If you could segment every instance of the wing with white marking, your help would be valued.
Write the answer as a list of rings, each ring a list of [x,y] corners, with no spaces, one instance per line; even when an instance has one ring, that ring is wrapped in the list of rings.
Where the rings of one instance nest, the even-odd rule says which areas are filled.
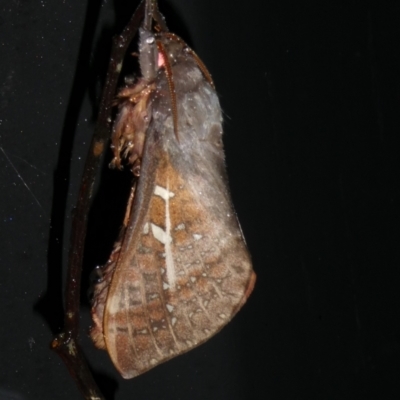
[[[170,33],[156,35],[147,45],[157,45],[159,56],[158,70],[151,81],[140,80],[120,92],[120,111],[113,132],[114,163],[117,167],[124,158],[140,175],[132,204],[128,209],[121,237],[104,269],[103,280],[96,285],[92,312],[94,324],[91,334],[96,346],[107,349],[115,366],[125,378],[132,378],[173,357],[189,350],[205,341],[226,325],[248,298],[255,281],[250,259],[230,198],[226,176],[222,143],[222,117],[218,98],[204,66],[182,40]]]
[[[157,169],[153,191],[147,213],[144,217],[137,240],[120,258],[114,273],[107,299],[103,330],[107,349],[115,365],[125,378],[132,378],[159,364],[200,344],[220,330],[233,316],[245,301],[252,288],[254,278],[248,253],[233,211],[228,207],[226,215],[214,215],[189,183],[183,179],[164,157]],[[225,201],[224,196],[214,192],[217,201]]]

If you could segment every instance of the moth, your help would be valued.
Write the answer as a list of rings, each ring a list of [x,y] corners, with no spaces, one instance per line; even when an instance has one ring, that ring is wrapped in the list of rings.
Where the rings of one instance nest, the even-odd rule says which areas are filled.
[[[125,165],[133,172],[133,183],[121,231],[107,264],[98,269],[99,278],[94,287],[92,310],[93,325],[90,334],[96,347],[106,350],[116,368],[125,379],[133,378],[156,366],[205,342],[229,322],[246,301],[253,289],[256,277],[252,269],[251,260],[229,193],[222,140],[222,114],[218,98],[210,75],[201,60],[183,40],[160,25],[155,2],[147,1],[144,20],[139,33],[139,60],[141,77],[121,89],[117,95],[118,111],[112,134],[113,166],[119,168]]]

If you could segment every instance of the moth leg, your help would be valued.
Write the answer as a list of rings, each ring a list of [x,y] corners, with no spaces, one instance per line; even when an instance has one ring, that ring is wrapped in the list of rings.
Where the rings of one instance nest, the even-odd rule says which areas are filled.
[[[129,197],[125,215],[123,222],[123,224],[125,228],[127,227],[129,222],[129,218],[131,214],[132,205],[136,188],[136,184],[133,184],[131,189]]]

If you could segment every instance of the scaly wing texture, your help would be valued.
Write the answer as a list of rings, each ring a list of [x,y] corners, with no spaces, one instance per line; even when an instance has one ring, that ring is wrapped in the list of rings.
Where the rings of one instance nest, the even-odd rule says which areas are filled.
[[[225,193],[214,192],[213,202],[227,203],[224,208],[227,212],[222,215],[215,215],[201,196],[202,192],[195,189],[201,186],[201,177],[192,185],[173,168],[166,153],[156,170],[155,183],[147,213],[140,227],[141,233],[134,244],[133,257],[120,257],[112,281],[107,298],[103,327],[106,346],[113,362],[124,378],[132,378],[173,357],[189,350],[205,341],[221,329],[233,316],[245,302],[252,290],[255,279],[249,255],[233,210]]]

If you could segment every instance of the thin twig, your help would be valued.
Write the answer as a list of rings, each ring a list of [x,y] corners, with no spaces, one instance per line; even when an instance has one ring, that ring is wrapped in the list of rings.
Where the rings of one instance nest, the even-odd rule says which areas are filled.
[[[144,15],[145,0],[142,0],[130,21],[121,34],[114,38],[105,86],[103,91],[98,118],[88,154],[86,160],[76,207],[73,214],[66,287],[64,330],[53,340],[51,346],[62,358],[85,399],[90,400],[105,400],[97,386],[91,373],[82,350],[78,342],[81,275],[84,250],[84,245],[87,229],[88,212],[91,204],[92,192],[101,160],[110,136],[112,109],[112,104],[115,94],[123,60],[129,45],[136,34]]]

